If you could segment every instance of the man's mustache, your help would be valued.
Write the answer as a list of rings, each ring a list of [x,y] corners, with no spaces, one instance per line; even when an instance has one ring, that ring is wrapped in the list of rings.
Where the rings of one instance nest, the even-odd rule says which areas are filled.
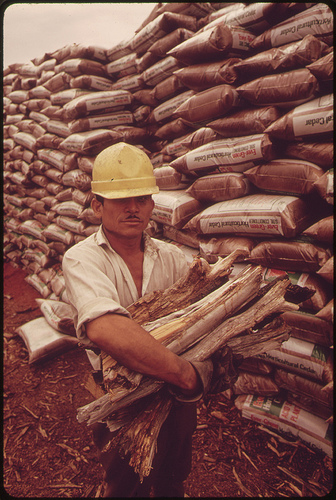
[[[125,218],[125,220],[130,220],[134,219],[138,221],[142,221],[141,220],[138,216],[130,214],[130,215]]]

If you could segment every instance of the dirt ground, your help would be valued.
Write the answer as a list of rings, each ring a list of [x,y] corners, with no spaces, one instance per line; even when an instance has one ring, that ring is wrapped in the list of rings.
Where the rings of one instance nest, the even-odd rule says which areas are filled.
[[[91,368],[85,352],[78,347],[72,349],[47,361],[37,364],[28,364],[28,352],[23,341],[16,332],[16,328],[41,315],[35,299],[40,297],[39,293],[24,281],[25,272],[5,262],[4,269],[4,330],[3,443],[4,449],[2,498],[9,495],[15,498],[99,498],[102,490],[102,469],[97,461],[89,427],[76,421],[77,408],[90,402],[93,398],[84,386],[84,381]],[[186,483],[186,497],[322,497],[331,492],[333,484],[332,460],[323,453],[311,449],[302,442],[287,436],[281,436],[262,429],[256,423],[243,418],[232,402],[219,393],[199,402],[198,428],[194,435],[192,471]]]

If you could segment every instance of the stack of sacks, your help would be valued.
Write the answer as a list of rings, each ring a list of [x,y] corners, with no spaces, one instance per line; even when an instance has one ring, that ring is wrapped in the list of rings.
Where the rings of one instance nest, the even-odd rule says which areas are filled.
[[[245,417],[277,430],[286,432],[299,437],[315,448],[322,450],[329,456],[333,455],[333,326],[328,311],[314,314],[302,310],[283,313],[284,320],[290,327],[290,338],[277,349],[270,350],[255,357],[246,358],[240,366],[237,380],[233,387],[224,394],[229,398],[235,398],[235,403]]]
[[[308,229],[314,224],[332,223],[333,185],[333,159],[332,28],[332,13],[326,5],[311,7],[289,17],[292,11],[282,4],[252,4],[248,6],[226,7],[230,11],[218,17],[219,12],[193,36],[168,52],[188,66],[174,71],[182,83],[196,93],[174,111],[173,117],[198,128],[178,141],[187,150],[155,172],[161,192],[155,198],[154,220],[165,223],[164,232],[179,241],[193,240],[194,245],[210,262],[228,254],[238,246],[248,252],[245,261],[288,272],[294,280],[294,272],[302,273],[299,283],[320,291],[305,307],[317,313],[330,299],[333,262],[331,240],[321,240]],[[239,60],[232,58],[232,52],[218,49],[218,40],[234,40],[234,34],[244,41],[245,56]],[[266,25],[288,15],[281,23],[260,33]],[[250,33],[244,37],[240,32],[248,25]],[[272,273],[269,269],[265,271],[265,279],[270,279]],[[199,211],[200,203],[205,209],[191,217],[193,211]],[[179,214],[190,218],[186,225]],[[280,45],[269,48],[272,41]]]
[[[252,34],[243,28],[219,25],[205,31],[201,30],[168,51],[168,56],[175,58],[182,67],[174,71],[174,77],[185,90],[181,95],[183,99],[180,105],[174,109],[169,121],[156,130],[155,134],[166,142],[162,150],[164,160],[170,160],[169,164],[156,169],[155,173],[161,192],[154,196],[155,204],[153,219],[164,224],[163,231],[164,236],[197,249],[199,248],[199,238],[192,232],[179,231],[184,227],[186,221],[204,209],[208,199],[195,196],[186,188],[191,185],[196,176],[190,169],[179,167],[190,150],[191,151],[222,136],[215,131],[206,127],[207,123],[240,106],[240,99],[233,85],[238,77],[232,66],[250,51],[249,44],[254,38]],[[153,115],[164,108],[165,103],[154,109]],[[236,6],[230,5],[220,11],[230,11]],[[177,98],[172,98],[166,104],[170,104]],[[204,19],[198,25],[204,24]]]
[[[146,126],[153,134],[155,145],[153,152],[150,156],[154,167],[159,166],[173,158],[163,150],[167,137],[176,136],[176,129],[188,131],[192,128],[181,123],[169,128],[169,123],[174,110],[193,93],[179,83],[174,71],[182,66],[173,56],[168,56],[167,52],[176,45],[192,36],[197,29],[196,4],[184,5],[183,11],[175,12],[165,11],[170,7],[169,4],[156,12],[157,16],[142,28],[130,41],[130,46],[134,51],[139,59],[139,66],[142,70],[140,77],[142,84],[142,88],[134,93],[134,100],[139,106],[134,113],[138,123]],[[204,9],[201,6],[198,15],[204,15]]]
[[[96,231],[99,223],[90,207],[91,198],[90,185],[93,162],[97,154],[106,147],[120,141],[128,142],[144,149],[155,164],[159,159],[162,143],[154,133],[159,126],[154,119],[146,120],[155,108],[147,109],[146,98],[153,102],[159,102],[154,95],[159,84],[167,79],[179,65],[173,57],[166,58],[165,51],[195,33],[198,19],[214,10],[209,5],[179,4],[162,7],[158,4],[149,18],[132,38],[110,49],[73,44],[33,60],[28,64],[14,64],[4,71],[4,152],[5,254],[13,263],[24,267],[30,273],[26,280],[39,291],[44,298],[67,300],[60,263],[67,248]],[[152,221],[150,231],[155,234],[161,229]],[[167,89],[159,94],[162,102],[166,96]],[[179,87],[171,91],[177,95],[181,91]]]
[[[196,93],[174,111],[173,117],[196,127],[196,131],[172,142],[163,149],[181,146],[175,153],[176,158],[167,165],[155,171],[161,191],[155,198],[154,220],[163,222],[163,235],[198,250],[210,262],[227,255],[237,247],[246,250],[245,262],[263,266],[265,282],[287,274],[292,283],[311,289],[313,296],[299,304],[300,311],[284,314],[284,319],[291,327],[291,337],[280,349],[249,360],[241,367],[238,381],[230,395],[241,395],[236,401],[244,416],[275,425],[269,413],[276,407],[283,420],[282,428],[297,435],[304,418],[309,426],[301,437],[331,455],[330,425],[324,421],[332,416],[333,286],[333,78],[332,13],[328,7],[320,4],[296,13],[275,26],[284,4],[253,4],[229,9],[222,17],[214,16],[192,37],[168,52],[187,66],[175,71],[181,83]],[[213,40],[224,40],[227,32],[240,32],[237,26],[243,18],[250,33],[243,39],[251,52],[238,60],[225,54],[218,62]],[[262,17],[265,22],[274,22],[274,26],[260,33]],[[251,18],[257,11],[261,15],[254,28]],[[312,438],[317,426],[322,430],[321,437]],[[199,211],[198,201],[205,208],[192,218],[192,211]],[[275,405],[280,394],[283,407]],[[252,411],[259,404],[259,418]],[[287,417],[295,427],[285,422]],[[183,226],[185,216],[190,220]]]
[[[13,65],[4,80],[11,83],[4,99],[5,110],[4,175],[5,226],[7,230],[7,242],[17,246],[7,254],[11,259],[24,265],[30,274],[27,279],[43,296],[60,298],[64,292],[64,282],[60,266],[63,254],[69,246],[91,234],[97,227],[89,207],[91,197],[90,190],[92,163],[96,154],[106,147],[123,139],[123,134],[115,130],[117,125],[133,123],[133,115],[129,109],[132,102],[132,95],[127,91],[111,90],[112,81],[106,74],[105,66],[106,58],[105,50],[97,47],[86,47],[74,44],[25,65]]]

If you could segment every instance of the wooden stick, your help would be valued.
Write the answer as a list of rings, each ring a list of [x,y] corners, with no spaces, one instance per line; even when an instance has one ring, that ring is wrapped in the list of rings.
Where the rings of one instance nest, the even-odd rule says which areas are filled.
[[[278,293],[286,288],[285,281],[280,281],[261,298],[254,307],[253,314],[248,310],[223,322],[214,332],[210,332],[204,340],[199,342],[192,349],[181,355],[186,359],[190,361],[204,360],[209,357],[218,349],[227,343],[229,339],[254,325],[256,321],[260,321],[271,312],[279,309],[282,310],[287,307],[287,302],[279,300]],[[148,378],[145,383],[141,382],[140,386],[135,390],[117,401],[112,402],[109,395],[104,396],[83,407],[79,408],[77,417],[79,422],[86,421],[88,425],[105,418],[124,407],[129,405],[140,398],[150,393],[155,392],[161,387],[160,382],[155,382]],[[276,335],[288,335],[282,322],[275,328],[274,324],[266,330],[266,333]],[[258,348],[258,353],[263,352],[258,341],[260,336],[260,332],[251,341],[251,347]],[[289,305],[295,308],[299,306]],[[238,352],[239,348],[235,350]]]
[[[322,491],[315,488],[310,484],[301,479],[301,478],[290,471],[284,467],[277,465],[277,468],[298,482],[303,486],[304,486],[311,491],[317,496],[322,496]],[[321,486],[319,485],[318,485],[319,487]]]
[[[250,266],[245,269],[233,280],[223,285],[195,303],[152,322],[142,325],[155,338],[177,354],[181,353],[205,336],[228,317],[233,314],[259,293],[261,279],[261,268]],[[113,402],[120,400],[126,393],[134,390],[141,382],[142,376],[123,367],[119,369],[117,364],[111,362],[109,355],[103,354],[103,372],[105,387],[109,392]],[[122,376],[127,377],[124,383]],[[115,375],[110,376],[112,371]],[[118,370],[118,378],[116,375]]]
[[[250,497],[254,496],[242,483],[234,467],[233,468],[233,473],[235,477],[238,484],[238,485],[247,496]]]
[[[161,291],[156,291],[143,297],[127,308],[133,319],[140,324],[159,318],[177,310],[181,309],[207,295],[227,281],[229,275],[232,271],[232,264],[239,258],[247,255],[244,250],[236,250],[225,258],[219,258],[215,264],[211,265],[204,259],[199,257],[195,258],[190,266],[186,275],[182,277],[168,289]]]
[[[272,288],[253,306],[242,313],[232,317],[225,321],[210,333],[193,348],[182,356],[189,361],[201,361],[206,359],[223,346],[233,337],[254,326],[270,314],[279,313],[293,308],[297,309],[298,306],[286,302],[283,298],[287,283],[284,281],[280,281]]]
[[[119,401],[114,404],[112,404],[110,397],[108,393],[94,401],[78,409],[77,420],[81,423],[85,422],[89,425],[105,419],[113,413],[120,410],[121,408],[126,407],[138,400],[148,395],[158,391],[164,383],[159,381],[154,381],[151,379],[145,379],[142,383],[133,393],[129,394]]]

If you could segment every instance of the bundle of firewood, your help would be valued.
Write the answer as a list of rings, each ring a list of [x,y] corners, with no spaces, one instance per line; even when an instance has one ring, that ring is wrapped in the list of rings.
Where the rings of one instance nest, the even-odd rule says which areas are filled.
[[[260,266],[248,266],[233,279],[229,279],[234,261],[241,256],[241,251],[236,251],[224,259],[219,259],[216,264],[211,265],[201,258],[195,259],[186,275],[167,290],[155,292],[144,297],[128,308],[132,317],[166,347],[189,361],[203,361],[227,345],[235,355],[246,357],[267,351],[278,346],[289,337],[289,329],[279,316],[285,311],[298,309],[297,305],[286,300],[291,286],[288,278],[276,280],[264,286]],[[105,421],[111,431],[116,431],[106,448],[117,445],[121,454],[129,457],[129,462],[141,479],[149,474],[154,456],[158,433],[170,410],[172,401],[164,383],[134,372],[119,364],[106,353],[102,353],[104,386],[106,394],[78,410],[78,420],[89,425],[99,421]]]

